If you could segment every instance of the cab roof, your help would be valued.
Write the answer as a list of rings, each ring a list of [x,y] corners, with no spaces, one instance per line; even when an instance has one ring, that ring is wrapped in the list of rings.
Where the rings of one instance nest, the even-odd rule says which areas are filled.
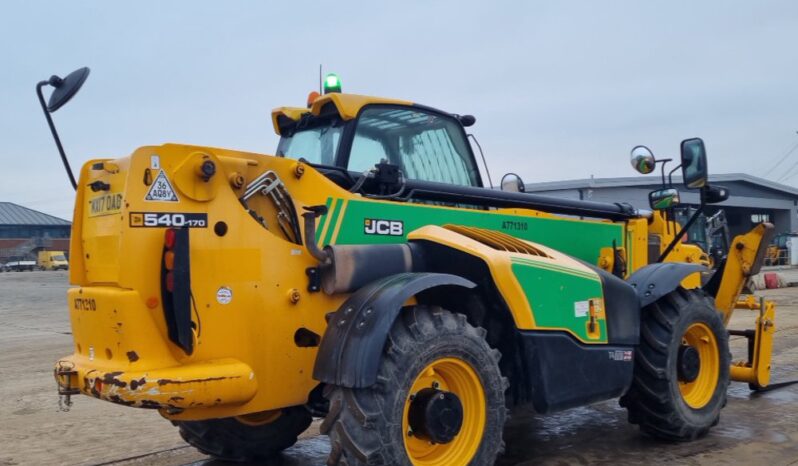
[[[372,104],[387,104],[411,106],[413,102],[403,100],[379,97],[340,93],[330,93],[317,97],[309,108],[303,107],[279,107],[272,110],[272,121],[276,134],[281,135],[282,129],[296,122],[305,114],[310,114],[317,116],[334,112],[343,120],[350,120],[356,117],[359,112],[364,106]]]

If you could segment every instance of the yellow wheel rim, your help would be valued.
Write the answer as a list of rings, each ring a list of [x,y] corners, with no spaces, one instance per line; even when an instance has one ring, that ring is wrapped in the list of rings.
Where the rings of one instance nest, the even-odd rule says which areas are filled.
[[[282,414],[281,410],[271,410],[269,411],[265,411],[236,416],[235,419],[240,423],[251,426],[258,426],[272,423],[278,419]]]
[[[405,448],[409,459],[415,466],[437,466],[461,464],[468,464],[479,448],[485,427],[487,414],[485,395],[479,376],[469,364],[457,358],[441,358],[427,365],[418,375],[412,385],[405,403],[402,421]],[[412,396],[423,389],[433,387],[443,391],[451,392],[459,398],[463,409],[463,419],[460,431],[451,442],[444,444],[435,444],[410,434],[409,413]]]
[[[708,326],[702,323],[692,323],[685,332],[682,343],[696,349],[699,355],[700,367],[697,377],[691,382],[678,381],[682,397],[687,405],[694,409],[701,409],[709,403],[713,396],[718,383],[718,379],[720,371],[720,357],[717,342],[714,334]]]

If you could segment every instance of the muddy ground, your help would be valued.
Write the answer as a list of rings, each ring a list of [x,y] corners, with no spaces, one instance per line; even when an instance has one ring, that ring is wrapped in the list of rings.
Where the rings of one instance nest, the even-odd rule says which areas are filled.
[[[194,464],[207,466],[217,464],[184,444],[171,424],[151,411],[127,408],[84,397],[77,397],[71,412],[59,412],[51,365],[59,357],[72,351],[65,299],[68,274],[61,272],[0,273],[0,444],[0,466],[59,464],[179,465]],[[626,422],[626,416],[615,400],[548,416],[538,416],[530,411],[515,412],[505,431],[507,450],[498,465],[621,465],[644,464],[690,465],[703,464],[719,465],[764,464],[769,466],[798,465],[798,386],[753,395],[745,384],[733,383],[720,424],[706,437],[693,443],[671,444],[647,439]],[[798,379],[798,288],[759,292],[779,304],[774,362],[774,379]],[[286,452],[274,465],[322,465],[327,452],[326,437],[316,435],[317,423],[296,446]],[[733,322],[733,328],[745,328],[754,319],[749,311],[738,311]],[[745,357],[745,341],[735,337],[731,344],[736,357]]]

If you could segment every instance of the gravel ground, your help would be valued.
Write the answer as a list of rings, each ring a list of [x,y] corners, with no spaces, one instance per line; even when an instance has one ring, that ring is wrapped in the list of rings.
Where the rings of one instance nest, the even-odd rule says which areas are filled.
[[[60,412],[51,371],[54,360],[72,351],[65,297],[67,274],[63,272],[0,273],[0,413],[4,422],[0,423],[0,466],[58,464],[151,464],[156,465],[217,464],[184,444],[171,424],[152,411],[127,408],[79,396],[70,412]],[[762,394],[751,394],[746,385],[734,383],[730,389],[729,401],[718,426],[706,437],[695,442],[674,444],[654,441],[641,436],[636,428],[627,424],[625,413],[614,400],[549,416],[539,416],[530,411],[516,411],[505,431],[507,450],[499,465],[586,465],[601,464],[736,465],[741,464],[798,465],[798,385]],[[774,380],[798,379],[798,287],[759,292],[778,303],[774,367]],[[322,465],[328,450],[326,437],[317,435],[318,421],[297,445],[272,464],[279,465]],[[732,328],[746,328],[754,320],[750,311],[738,311],[733,320]],[[745,357],[745,341],[734,337],[732,347],[736,357]]]

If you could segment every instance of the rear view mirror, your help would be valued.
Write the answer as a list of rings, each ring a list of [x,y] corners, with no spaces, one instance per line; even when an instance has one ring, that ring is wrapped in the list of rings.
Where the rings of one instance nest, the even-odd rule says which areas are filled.
[[[670,188],[653,191],[649,193],[649,201],[650,207],[654,210],[666,210],[678,206],[680,203],[680,199],[678,189]]]
[[[476,120],[476,118],[472,115],[458,115],[457,117],[463,127],[469,127],[475,124]]]
[[[706,153],[704,144],[702,139],[698,138],[693,138],[682,141],[681,146],[681,159],[683,178],[685,186],[690,189],[701,188],[707,184],[708,172]]]
[[[651,150],[645,146],[640,145],[633,148],[631,152],[631,164],[635,170],[642,174],[646,174],[650,173],[654,170],[656,161],[654,156]]]
[[[48,101],[47,107],[47,111],[51,113],[56,111],[68,102],[79,90],[88,77],[90,71],[88,67],[83,67],[71,73],[64,78],[53,76],[50,78],[49,83],[54,89]]]
[[[500,185],[501,191],[514,192],[525,192],[525,188],[524,184],[522,180],[517,174],[513,173],[508,173],[503,176]]]

